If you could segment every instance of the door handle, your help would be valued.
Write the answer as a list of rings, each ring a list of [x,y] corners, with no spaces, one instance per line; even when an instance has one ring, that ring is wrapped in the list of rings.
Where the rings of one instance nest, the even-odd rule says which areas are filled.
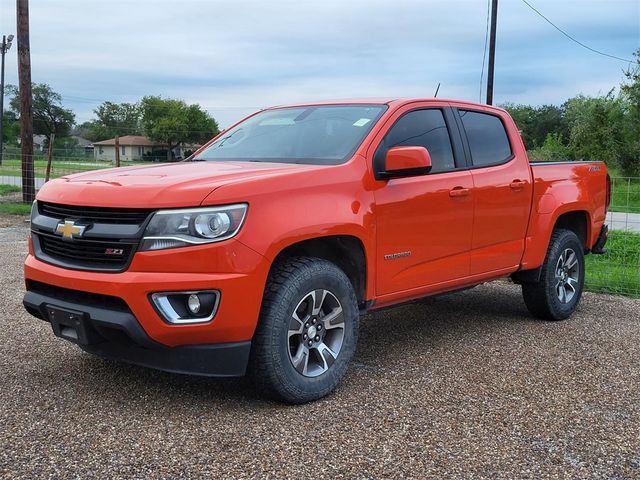
[[[452,197],[465,197],[469,195],[470,191],[468,188],[456,187],[455,188],[449,191],[449,196]]]
[[[527,185],[527,181],[517,180],[518,179],[514,180],[510,183],[510,188],[515,190],[524,188]]]

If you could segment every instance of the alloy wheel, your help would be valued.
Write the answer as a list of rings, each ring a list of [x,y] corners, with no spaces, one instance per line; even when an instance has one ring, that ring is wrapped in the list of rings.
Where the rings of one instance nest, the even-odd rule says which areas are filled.
[[[580,268],[577,256],[573,249],[567,247],[559,257],[556,265],[555,274],[556,285],[555,286],[556,294],[561,303],[567,304],[570,303],[576,294],[579,283]]]
[[[316,377],[326,372],[336,360],[342,348],[345,332],[345,326],[342,306],[336,296],[328,290],[318,289],[305,294],[291,315],[288,333],[288,349],[289,357],[295,369],[305,377]]]

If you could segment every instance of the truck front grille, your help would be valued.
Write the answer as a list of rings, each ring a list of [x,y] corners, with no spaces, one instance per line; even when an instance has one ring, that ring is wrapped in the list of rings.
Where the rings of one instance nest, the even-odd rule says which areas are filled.
[[[142,224],[153,210],[149,209],[117,208],[93,207],[66,205],[44,202],[40,201],[38,204],[39,213],[49,217],[63,219],[68,218],[81,219],[90,223],[117,224]]]
[[[129,263],[137,243],[128,243],[115,241],[83,240],[66,241],[57,236],[41,233],[33,235],[36,251],[40,253],[39,257],[47,261],[61,266],[91,270],[112,271],[123,271]]]
[[[100,207],[68,205],[38,201],[35,206],[31,224],[34,252],[36,257],[46,262],[66,268],[97,271],[118,272],[126,270],[134,255],[143,234],[147,221],[154,211],[153,209]],[[86,230],[82,235],[64,239],[58,228],[60,224],[67,221],[86,226]]]

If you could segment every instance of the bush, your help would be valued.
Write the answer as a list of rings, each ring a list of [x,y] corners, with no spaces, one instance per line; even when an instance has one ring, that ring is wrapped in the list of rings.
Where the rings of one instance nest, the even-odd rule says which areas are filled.
[[[574,159],[570,148],[562,142],[562,133],[549,133],[546,138],[542,146],[528,152],[530,161],[560,161]]]

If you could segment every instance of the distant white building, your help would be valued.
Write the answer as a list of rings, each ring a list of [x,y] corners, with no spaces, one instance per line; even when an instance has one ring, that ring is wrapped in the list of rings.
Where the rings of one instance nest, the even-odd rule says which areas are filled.
[[[166,149],[166,146],[158,142],[154,142],[143,136],[138,136],[128,135],[119,137],[120,161],[127,161],[142,160],[144,153],[150,153],[154,150]],[[116,157],[115,152],[115,138],[93,143],[94,149],[94,158],[98,160],[115,161]]]
[[[37,151],[42,152],[46,150],[47,144],[47,138],[45,135],[35,134],[37,135],[33,135],[33,139],[34,151]]]
[[[167,145],[157,142],[155,142],[144,136],[127,135],[118,138],[120,153],[120,161],[135,161],[144,159],[144,154],[149,154],[155,151],[167,149]],[[94,151],[94,157],[96,160],[115,161],[115,138],[93,143]],[[199,145],[189,145],[173,148],[174,158],[183,158],[185,151],[193,151],[199,147]]]

